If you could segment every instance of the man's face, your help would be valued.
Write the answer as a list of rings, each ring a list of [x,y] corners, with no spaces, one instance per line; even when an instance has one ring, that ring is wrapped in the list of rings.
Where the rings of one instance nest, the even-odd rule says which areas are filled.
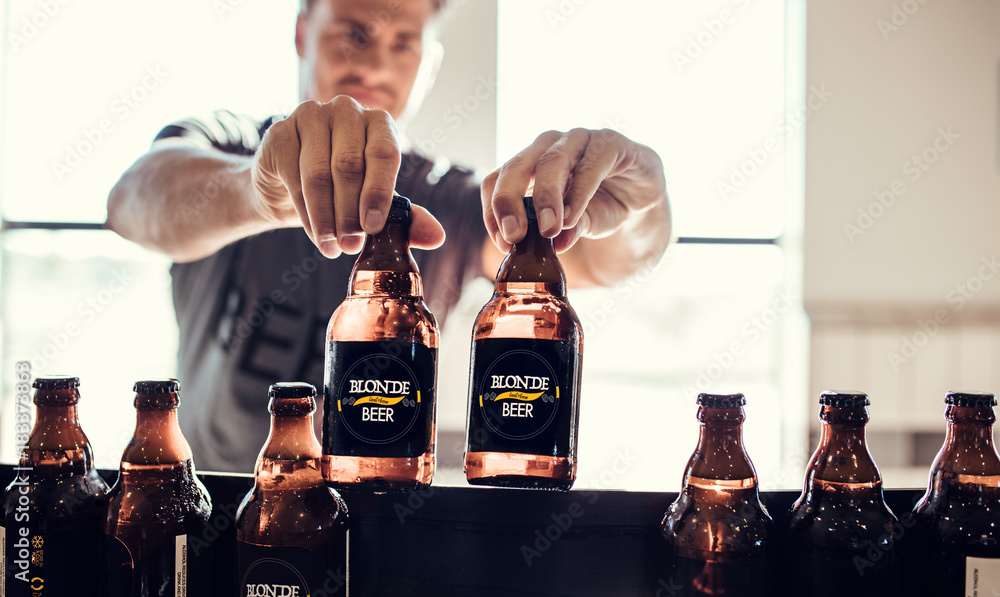
[[[303,68],[303,98],[324,102],[338,95],[348,95],[370,108],[384,109],[398,119],[406,106],[418,74],[430,24],[436,15],[433,0],[316,0],[309,12],[299,18],[296,34],[296,44]]]

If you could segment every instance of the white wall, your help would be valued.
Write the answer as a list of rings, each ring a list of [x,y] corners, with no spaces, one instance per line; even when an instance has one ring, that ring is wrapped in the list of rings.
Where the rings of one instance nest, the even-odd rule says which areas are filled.
[[[810,402],[824,389],[856,388],[870,392],[872,400],[872,449],[891,487],[924,483],[931,455],[917,434],[943,433],[943,393],[952,389],[1000,390],[1000,275],[994,262],[1000,255],[1000,133],[998,98],[1000,70],[1000,3],[977,0],[817,0],[807,5],[807,87],[830,97],[810,115],[806,136],[804,258],[804,303],[812,321]]]

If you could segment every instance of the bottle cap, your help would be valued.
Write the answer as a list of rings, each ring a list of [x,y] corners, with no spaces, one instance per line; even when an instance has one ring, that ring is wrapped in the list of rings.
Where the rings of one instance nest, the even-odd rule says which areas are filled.
[[[35,378],[32,387],[36,389],[43,390],[72,389],[79,387],[80,381],[78,377],[74,377],[59,375],[45,375]]]
[[[172,378],[161,380],[145,380],[134,382],[133,391],[140,394],[161,394],[178,393],[180,390],[180,384],[178,380]]]
[[[271,385],[268,394],[270,399],[268,409],[271,414],[277,416],[303,416],[313,413],[315,409],[315,397],[317,393],[316,389],[312,384],[301,382],[282,382]]]
[[[293,398],[314,397],[318,394],[316,388],[311,384],[303,382],[279,382],[270,386],[268,394],[269,398]]]
[[[537,217],[533,202],[533,197],[527,195],[523,200],[527,218],[529,222],[537,222]]]
[[[953,392],[946,393],[945,401],[946,405],[950,405],[962,407],[992,407],[997,405],[997,400],[993,394],[984,392]]]
[[[398,195],[394,195],[391,203],[388,217],[395,219],[408,219],[412,208],[412,203],[408,198]]]
[[[862,392],[846,392],[824,391],[819,399],[819,403],[824,406],[829,406],[839,408],[851,408],[869,406],[870,402],[868,395]]]
[[[742,393],[728,394],[716,394],[700,393],[697,398],[697,402],[699,406],[714,408],[734,408],[743,406],[747,403],[745,397]]]

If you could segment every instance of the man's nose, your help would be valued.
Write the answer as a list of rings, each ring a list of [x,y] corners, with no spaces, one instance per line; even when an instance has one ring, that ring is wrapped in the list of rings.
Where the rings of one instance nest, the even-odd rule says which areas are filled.
[[[355,70],[368,75],[376,74],[384,71],[388,63],[388,49],[382,45],[373,41],[369,43],[366,47],[352,57],[351,64]]]

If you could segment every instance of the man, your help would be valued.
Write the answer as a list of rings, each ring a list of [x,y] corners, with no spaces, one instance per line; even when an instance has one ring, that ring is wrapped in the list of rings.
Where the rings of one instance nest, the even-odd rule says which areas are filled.
[[[108,198],[108,227],[123,236],[171,257],[174,301],[180,330],[179,374],[186,390],[180,421],[201,469],[249,472],[267,433],[266,391],[270,382],[302,380],[321,385],[325,324],[344,296],[353,259],[341,255],[359,252],[365,233],[377,233],[384,224],[393,190],[414,200],[410,244],[422,249],[444,248],[415,255],[424,278],[426,301],[442,325],[464,284],[477,275],[494,276],[503,254],[527,232],[522,198],[531,186],[542,234],[553,238],[572,286],[610,285],[661,256],[670,238],[670,217],[661,162],[653,151],[611,131],[546,132],[478,185],[469,172],[455,168],[439,173],[427,158],[407,150],[394,122],[418,106],[441,57],[433,38],[443,0],[307,0],[296,26],[295,42],[302,69],[302,103],[289,116],[260,122],[219,111],[211,119],[182,121],[161,130],[151,149],[123,174]]]

